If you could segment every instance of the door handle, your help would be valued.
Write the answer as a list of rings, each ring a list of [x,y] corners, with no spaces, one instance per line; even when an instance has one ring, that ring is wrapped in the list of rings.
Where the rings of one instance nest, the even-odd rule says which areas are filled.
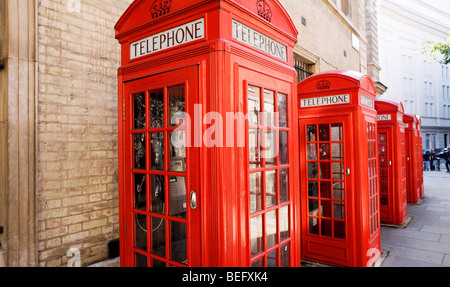
[[[197,193],[195,191],[191,191],[190,196],[190,205],[191,209],[195,210],[197,207]]]
[[[349,168],[347,168],[346,173],[347,176],[350,176],[351,172]]]
[[[389,161],[389,166],[392,166],[392,161]]]

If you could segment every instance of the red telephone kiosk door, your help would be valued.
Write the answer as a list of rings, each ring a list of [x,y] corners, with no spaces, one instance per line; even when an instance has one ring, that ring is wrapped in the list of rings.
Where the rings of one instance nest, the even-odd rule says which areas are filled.
[[[377,99],[376,104],[378,127],[379,160],[380,186],[381,222],[385,224],[403,225],[407,219],[407,177],[405,133],[405,128],[403,120],[404,109],[402,104],[386,100]]]
[[[195,202],[199,183],[197,175],[199,155],[195,148],[189,147],[188,138],[192,128],[184,113],[191,116],[198,96],[197,79],[198,75],[197,66],[193,66],[125,83],[124,88],[124,103],[127,108],[125,112],[125,166],[124,176],[127,195],[124,209],[126,220],[126,239],[127,258],[121,258],[126,264],[141,267],[200,266],[199,246],[199,201]]]
[[[306,201],[303,205],[306,210],[306,217],[307,233],[303,236],[315,238],[304,242],[306,250],[310,253],[316,254],[316,259],[326,261],[334,257],[335,263],[346,265],[339,260],[352,257],[347,252],[352,249],[351,235],[348,229],[352,224],[348,215],[353,212],[350,208],[349,199],[351,195],[345,192],[350,189],[351,183],[346,175],[346,168],[350,167],[349,160],[351,154],[349,142],[344,140],[348,133],[348,116],[300,120],[301,137],[307,140],[302,142],[301,150],[307,153],[303,155],[307,162],[307,179],[304,183],[307,187]]]
[[[404,115],[405,129],[405,145],[406,157],[407,179],[407,198],[409,203],[417,204],[420,200],[420,188],[418,182],[418,155],[419,155],[418,150],[421,152],[417,141],[418,135],[416,128],[416,119],[415,115],[406,114]]]
[[[392,134],[390,129],[379,129],[378,136],[379,162],[379,174],[380,196],[380,204],[381,218],[393,218],[393,212],[391,206],[393,201],[393,197],[392,190],[393,186],[392,181],[392,139]]]

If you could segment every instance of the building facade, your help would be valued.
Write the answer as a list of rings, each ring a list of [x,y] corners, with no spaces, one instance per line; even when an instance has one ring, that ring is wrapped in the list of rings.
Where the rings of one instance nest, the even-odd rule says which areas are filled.
[[[380,75],[381,81],[389,87],[383,97],[394,100],[403,102],[406,112],[419,115],[422,119],[423,145],[424,149],[446,148],[450,143],[450,88],[449,67],[436,62],[429,62],[427,58],[420,53],[423,41],[445,41],[450,35],[450,12],[447,1],[424,1],[412,0],[408,1],[380,0],[378,16],[379,16],[380,60],[382,70]]]
[[[61,0],[10,0],[0,2],[0,227],[0,266],[70,266],[75,259],[80,259],[82,267],[107,259],[109,254],[108,244],[119,238],[118,201],[118,142],[117,137],[118,115],[117,90],[117,69],[120,64],[120,46],[114,36],[114,25],[133,0]],[[379,78],[377,22],[376,0],[313,0],[297,1],[281,0],[299,31],[299,41],[294,51],[295,67],[299,73],[299,81],[315,73],[339,69],[348,69],[370,74],[382,94],[385,88]]]

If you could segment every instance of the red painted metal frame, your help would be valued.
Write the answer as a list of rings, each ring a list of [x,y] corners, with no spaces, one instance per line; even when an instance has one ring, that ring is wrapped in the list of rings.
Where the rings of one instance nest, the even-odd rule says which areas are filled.
[[[293,48],[297,39],[297,30],[284,8],[277,0],[266,0],[272,12],[271,22],[259,15],[256,1],[236,0],[174,0],[169,13],[153,19],[150,13],[154,0],[135,0],[116,24],[116,37],[122,46],[122,64],[118,72],[119,91],[118,96],[120,118],[119,123],[119,202],[121,257],[121,266],[134,266],[130,247],[133,241],[129,218],[131,214],[129,207],[130,195],[127,164],[131,159],[130,147],[127,143],[127,119],[131,114],[131,106],[127,98],[129,92],[127,86],[139,83],[140,79],[154,78],[155,84],[164,85],[172,80],[157,80],[158,75],[173,75],[173,81],[184,80],[176,71],[196,66],[197,104],[201,105],[201,118],[211,111],[225,118],[227,113],[245,112],[246,105],[244,91],[246,81],[266,84],[269,78],[269,88],[288,93],[289,155],[290,171],[289,184],[291,200],[290,217],[291,248],[290,261],[291,266],[299,266],[301,261],[299,220],[300,200],[297,179],[295,174],[299,174],[298,163],[298,128],[296,104],[296,74],[293,68]],[[188,246],[192,266],[250,266],[250,219],[248,198],[249,148],[212,147],[208,148],[203,145],[191,154],[191,160],[199,163],[190,167],[189,173],[195,174],[194,182],[198,183],[199,215],[198,222],[191,222],[190,241],[199,243]],[[129,45],[133,42],[204,17],[205,27],[205,37],[196,41],[131,60]],[[287,62],[233,39],[232,20],[236,20],[286,46]],[[211,125],[200,122],[195,138],[201,137]],[[240,125],[235,124],[236,131]]]
[[[362,267],[371,266],[381,254],[379,200],[379,191],[377,182],[378,165],[372,163],[377,160],[374,156],[373,143],[377,143],[374,133],[377,124],[376,119],[376,112],[373,105],[376,94],[376,89],[371,79],[366,75],[350,71],[337,71],[315,75],[305,80],[298,85],[300,132],[300,151],[302,214],[302,257],[308,260],[317,261],[338,266]],[[345,158],[345,171],[349,170],[350,173],[345,175],[345,197],[346,239],[336,239],[310,234],[308,228],[308,193],[305,125],[319,123],[330,123],[338,121],[343,123]],[[304,108],[300,106],[302,99],[306,99],[339,95],[348,94],[350,98],[350,103],[335,105]],[[372,152],[369,153],[368,142],[372,143]]]
[[[424,168],[418,157],[423,153],[420,149],[418,133],[417,128],[417,119],[415,115],[409,114],[404,114],[405,132],[407,164],[407,189],[408,203],[418,204],[420,201],[420,195],[419,178],[420,170]]]
[[[424,197],[424,183],[423,174],[424,170],[423,155],[423,138],[421,128],[422,121],[420,117],[416,115],[416,119],[417,141],[418,145],[417,156],[418,160],[417,165],[417,176],[418,186],[420,190],[419,195],[421,199]]]
[[[377,112],[379,116],[384,115],[389,115],[391,119],[378,120],[378,132],[388,134],[389,138],[387,148],[390,155],[389,161],[388,186],[388,196],[389,200],[387,205],[381,205],[381,222],[386,224],[403,225],[408,217],[407,208],[406,159],[405,136],[405,125],[403,121],[404,109],[401,103],[385,100],[378,99],[375,103]]]

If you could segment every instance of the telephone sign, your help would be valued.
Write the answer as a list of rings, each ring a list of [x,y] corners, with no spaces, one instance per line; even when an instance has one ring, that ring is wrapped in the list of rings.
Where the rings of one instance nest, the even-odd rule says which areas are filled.
[[[180,45],[192,42],[197,40],[204,39],[205,33],[204,18],[202,18],[165,31],[138,41],[131,43],[130,53],[131,52],[130,58],[133,59],[148,55],[159,51],[163,51]]]

